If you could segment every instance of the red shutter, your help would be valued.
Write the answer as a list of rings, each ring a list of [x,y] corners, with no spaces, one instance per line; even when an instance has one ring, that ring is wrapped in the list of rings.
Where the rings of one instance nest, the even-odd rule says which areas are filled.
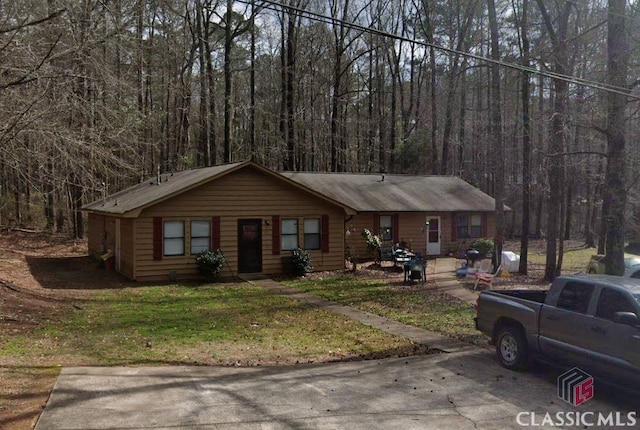
[[[400,239],[399,230],[399,214],[393,214],[392,217],[393,238],[393,243],[398,243],[400,242],[399,237]]]
[[[280,235],[281,228],[280,221],[280,217],[275,214],[272,218],[272,255],[280,255],[281,249],[281,242]]]
[[[153,217],[153,260],[161,260],[163,255],[163,222],[161,217]]]
[[[380,218],[379,214],[375,213],[373,215],[373,229],[372,233],[377,236],[381,235],[380,234]]]
[[[219,250],[221,245],[220,216],[213,216],[211,219],[211,250],[214,251]]]
[[[481,218],[481,224],[482,222],[481,229],[481,234],[483,237],[487,237],[488,231],[488,214],[485,212],[483,212]]]
[[[456,214],[457,213],[453,212],[451,214],[451,239],[452,241],[456,241],[457,240],[456,223]]]
[[[329,215],[322,215],[321,230],[321,249],[323,253],[329,252]]]

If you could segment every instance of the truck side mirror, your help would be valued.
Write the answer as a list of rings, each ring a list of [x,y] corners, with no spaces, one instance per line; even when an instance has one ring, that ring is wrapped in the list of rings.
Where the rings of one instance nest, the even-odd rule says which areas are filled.
[[[615,312],[612,317],[613,322],[633,326],[638,325],[639,322],[636,314],[632,312]]]

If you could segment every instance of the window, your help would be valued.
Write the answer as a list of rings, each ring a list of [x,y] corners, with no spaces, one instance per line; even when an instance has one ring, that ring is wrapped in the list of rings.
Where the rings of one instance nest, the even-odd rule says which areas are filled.
[[[473,214],[459,213],[455,215],[454,223],[456,239],[460,239],[479,238],[483,236],[483,218],[481,214]]]
[[[167,256],[184,255],[184,221],[164,221],[163,233],[164,247],[164,255]]]
[[[320,219],[304,219],[304,249],[311,250],[316,250],[321,248],[321,228]]]
[[[631,312],[635,313],[633,306],[623,294],[610,288],[603,288],[600,294],[596,311],[596,317],[608,319],[613,319],[614,312]]]
[[[191,222],[191,254],[194,255],[210,250],[211,226],[210,221],[206,220],[195,220]]]
[[[388,215],[381,215],[379,218],[379,236],[382,240],[386,241],[390,241],[393,239],[393,235],[392,216]]]
[[[482,237],[482,216],[479,214],[474,214],[470,216],[470,230],[471,238],[478,238]]]
[[[587,313],[593,289],[593,285],[586,284],[575,282],[570,282],[565,285],[562,290],[558,299],[557,307],[580,313]]]
[[[456,230],[456,235],[457,239],[464,239],[469,238],[468,229],[468,216],[465,214],[457,214],[455,218]]]
[[[281,250],[290,250],[294,249],[298,247],[298,219],[283,219],[281,227]]]

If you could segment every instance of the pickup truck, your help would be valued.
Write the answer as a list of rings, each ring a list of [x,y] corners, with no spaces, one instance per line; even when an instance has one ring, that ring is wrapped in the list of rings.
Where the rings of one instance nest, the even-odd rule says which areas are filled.
[[[504,367],[513,370],[524,370],[534,358],[546,358],[565,365],[579,367],[596,375],[600,375],[627,385],[640,387],[640,280],[607,275],[581,275],[561,276],[555,279],[548,290],[488,290],[481,292],[477,302],[476,328],[491,338],[491,343],[495,346],[498,359]]]

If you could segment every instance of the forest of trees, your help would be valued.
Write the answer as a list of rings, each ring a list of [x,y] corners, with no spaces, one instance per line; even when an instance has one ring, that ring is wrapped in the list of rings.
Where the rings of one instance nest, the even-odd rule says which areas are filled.
[[[564,239],[580,238],[616,257],[611,265],[622,265],[622,242],[637,230],[639,162],[636,142],[640,133],[640,119],[636,76],[640,61],[640,4],[623,0],[27,0],[0,4],[0,225],[37,226],[84,236],[82,205],[156,174],[251,159],[275,170],[292,170],[457,175],[495,197],[499,226],[497,237],[523,237],[522,255],[526,271],[526,238],[547,237],[547,278],[560,271]]]

